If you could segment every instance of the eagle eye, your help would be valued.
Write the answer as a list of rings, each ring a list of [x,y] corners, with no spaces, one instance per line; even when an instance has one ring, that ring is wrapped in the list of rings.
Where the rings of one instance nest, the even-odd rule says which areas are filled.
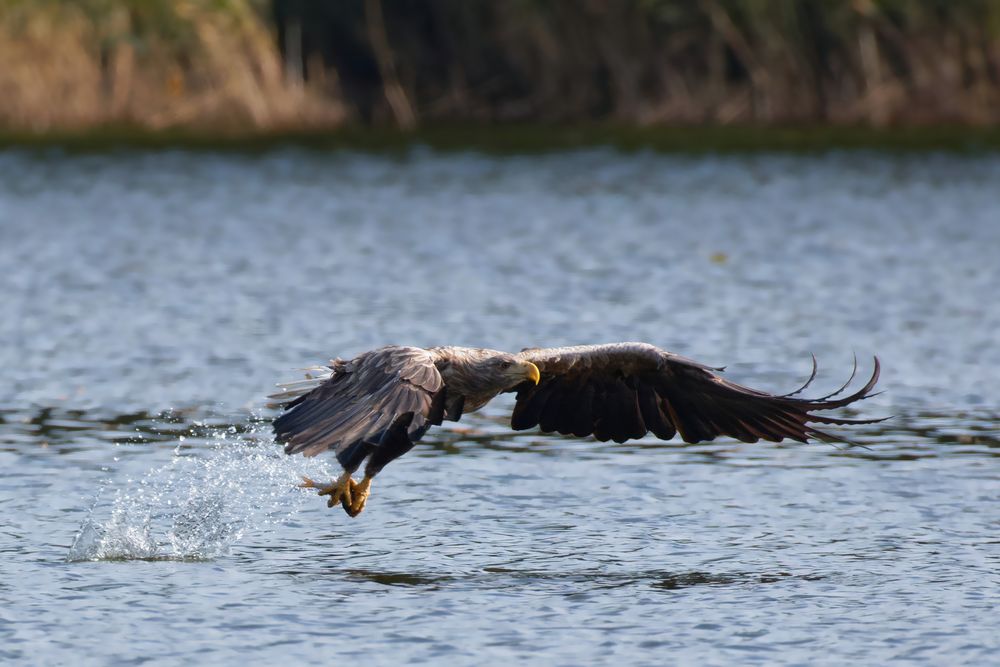
[[[500,368],[505,370],[511,367],[511,365],[512,365],[510,361],[504,361],[500,363]]]

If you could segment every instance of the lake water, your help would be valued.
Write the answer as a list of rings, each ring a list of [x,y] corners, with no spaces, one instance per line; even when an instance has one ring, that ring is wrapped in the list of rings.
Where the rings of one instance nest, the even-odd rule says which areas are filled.
[[[1000,157],[855,153],[814,156],[679,157],[600,150],[509,158],[418,150],[395,156],[287,151],[250,155],[169,152],[68,156],[57,153],[0,153],[0,368],[0,662],[7,664],[619,664],[996,664],[1000,645],[1000,402]],[[858,406],[858,414],[894,418],[850,432],[869,449],[789,444],[634,442],[619,445],[508,431],[509,396],[450,428],[438,429],[379,476],[364,514],[353,520],[295,484],[300,475],[335,476],[333,457],[285,458],[270,438],[263,396],[301,367],[389,343],[479,345],[504,348],[641,339],[728,369],[732,379],[773,391],[792,389],[808,375],[811,352],[820,360],[817,392],[846,380],[856,353],[861,375],[879,354],[884,393]]]

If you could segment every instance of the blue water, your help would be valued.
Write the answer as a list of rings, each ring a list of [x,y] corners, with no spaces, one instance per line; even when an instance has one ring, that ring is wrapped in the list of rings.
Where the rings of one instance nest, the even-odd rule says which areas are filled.
[[[269,664],[281,661],[464,664],[991,664],[1000,648],[1000,472],[998,466],[1000,283],[1000,157],[862,154],[685,158],[595,150],[524,158],[416,152],[401,157],[286,151],[254,156],[174,153],[0,154],[0,258],[5,316],[0,319],[0,661],[11,664]],[[509,397],[438,431],[378,476],[365,513],[353,520],[295,484],[302,473],[324,479],[338,472],[331,458],[286,458],[269,438],[264,396],[302,367],[387,343],[480,345],[501,348],[642,339],[728,370],[732,379],[770,390],[791,390],[809,374],[811,352],[820,359],[817,393],[847,379],[855,352],[863,375],[876,352],[883,361],[883,393],[859,406],[860,414],[894,419],[850,431],[868,450],[825,445],[657,442],[651,438],[622,445],[508,431]]]

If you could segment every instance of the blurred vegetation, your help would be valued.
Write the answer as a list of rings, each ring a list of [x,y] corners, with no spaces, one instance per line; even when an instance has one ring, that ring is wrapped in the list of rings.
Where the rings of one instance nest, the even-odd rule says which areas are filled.
[[[187,126],[215,129],[231,127],[282,128],[337,125],[346,119],[341,101],[315,94],[286,80],[272,25],[268,24],[269,4],[247,0],[0,0],[0,125],[10,129],[38,132],[75,130],[111,125],[133,125],[151,129]]]
[[[608,123],[619,127],[713,125],[761,126],[832,125],[880,127],[926,125],[989,126],[1000,120],[1000,1],[989,0],[510,0],[0,0],[0,125],[6,132],[71,132],[95,127],[192,128],[212,132],[307,132],[357,126],[411,129],[456,124],[538,123],[545,124]]]

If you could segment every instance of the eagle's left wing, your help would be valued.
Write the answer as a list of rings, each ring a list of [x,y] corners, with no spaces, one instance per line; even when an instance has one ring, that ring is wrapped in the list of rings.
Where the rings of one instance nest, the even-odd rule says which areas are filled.
[[[517,431],[539,425],[542,431],[583,436],[592,434],[599,440],[620,442],[641,437],[651,430],[659,439],[670,439],[677,433],[690,444],[726,435],[745,442],[778,441],[788,438],[802,442],[812,438],[828,441],[843,440],[816,428],[814,424],[871,424],[881,419],[862,420],[827,417],[813,412],[835,409],[868,397],[879,376],[880,364],[876,356],[872,377],[858,392],[833,400],[837,393],[815,399],[795,398],[794,394],[774,395],[736,384],[717,376],[716,369],[644,343],[621,343],[615,344],[524,350],[517,356],[538,366],[542,378],[538,384],[519,384],[510,426]]]

